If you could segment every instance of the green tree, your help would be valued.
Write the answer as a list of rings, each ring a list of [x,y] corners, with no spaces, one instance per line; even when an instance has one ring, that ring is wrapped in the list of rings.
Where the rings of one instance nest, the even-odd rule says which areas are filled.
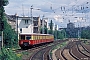
[[[90,39],[90,30],[83,30],[81,33],[81,38]]]
[[[5,13],[3,12],[5,12],[4,7],[5,6],[9,3],[8,0],[0,0],[0,24],[2,20],[3,22],[4,20],[4,28],[3,32],[4,34],[3,35],[4,47],[0,50],[0,60],[20,60],[22,58],[17,57],[17,56],[12,50],[12,49],[3,48],[6,47],[10,47],[11,48],[12,46],[16,46],[18,42],[16,41],[18,41],[17,36],[17,35],[14,30],[13,31],[11,27],[7,22],[7,21],[5,17]],[[0,30],[0,34],[1,36],[1,32]]]
[[[4,27],[5,27],[3,31],[4,33],[4,46],[7,47],[11,47],[19,45],[18,44],[18,37],[15,31],[15,29],[14,31],[11,27],[7,22],[5,18],[4,23],[5,23]]]
[[[53,23],[51,19],[50,25],[49,23],[50,29],[49,34],[53,34]]]
[[[5,15],[4,11],[5,13],[4,6],[8,5],[9,1],[8,3],[8,0],[0,0],[0,23],[2,19],[3,22],[4,20],[4,24],[3,37],[4,47],[9,47],[16,46],[18,43],[17,34],[16,33],[7,22],[7,20],[5,16]],[[1,36],[1,32],[0,30],[0,34]]]
[[[48,34],[48,29],[45,25],[44,27],[44,34]],[[43,33],[42,31],[43,29],[41,26],[40,31],[40,33]]]
[[[48,34],[48,28],[46,27],[44,27],[44,33],[47,34]]]
[[[4,5],[5,7],[8,3],[8,0],[0,0],[0,30],[2,30],[2,26],[4,25],[1,25],[1,21],[2,23],[4,16],[4,11],[5,13],[4,9]]]
[[[65,30],[60,31],[56,30],[55,29],[54,34],[55,39],[62,39],[66,38],[66,34]]]
[[[58,34],[57,35],[58,39],[64,39],[65,38],[64,35],[64,31],[63,30],[61,31],[57,31]]]
[[[3,49],[0,51],[0,60],[21,60],[22,57],[17,55],[16,53],[12,51],[12,49],[1,48]]]
[[[58,36],[57,32],[59,31],[56,30],[54,31],[52,32],[54,32],[54,36],[55,40],[59,38],[58,37],[57,34]]]
[[[0,18],[1,20],[5,17],[3,17],[4,15],[5,9],[4,11],[4,6],[8,5],[9,1],[8,3],[8,0],[0,0]]]

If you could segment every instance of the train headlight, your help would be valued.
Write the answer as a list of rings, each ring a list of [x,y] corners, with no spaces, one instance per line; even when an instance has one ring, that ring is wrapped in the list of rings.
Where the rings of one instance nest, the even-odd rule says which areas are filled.
[[[21,44],[23,44],[23,41],[21,41]]]

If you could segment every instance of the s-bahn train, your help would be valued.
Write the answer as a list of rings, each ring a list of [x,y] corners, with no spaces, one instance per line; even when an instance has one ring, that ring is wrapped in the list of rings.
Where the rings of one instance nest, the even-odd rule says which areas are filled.
[[[19,33],[19,46],[22,48],[20,49],[29,48],[35,45],[39,45],[39,44],[53,42],[54,40],[54,36],[49,34],[34,34],[36,33],[31,34],[27,33],[29,34],[25,33],[21,33],[20,35]]]

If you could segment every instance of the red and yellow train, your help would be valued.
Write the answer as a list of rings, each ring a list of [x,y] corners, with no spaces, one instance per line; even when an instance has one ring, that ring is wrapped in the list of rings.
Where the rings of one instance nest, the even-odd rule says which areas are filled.
[[[54,40],[54,36],[49,34],[19,34],[19,45],[22,49],[28,47],[32,47],[32,46],[40,44],[45,43],[53,42]]]

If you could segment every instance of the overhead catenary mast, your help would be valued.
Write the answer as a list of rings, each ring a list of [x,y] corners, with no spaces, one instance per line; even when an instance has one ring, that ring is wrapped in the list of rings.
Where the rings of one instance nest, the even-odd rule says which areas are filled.
[[[31,14],[32,26],[32,34],[33,32],[33,16],[32,16],[33,4],[30,9],[31,9]]]
[[[42,23],[42,34],[44,34],[44,16],[43,14]]]
[[[24,7],[22,3],[22,12],[23,12],[22,16],[24,17],[25,16],[24,13]]]
[[[30,9],[31,9],[31,14],[32,26],[32,34],[34,29],[33,27],[34,27],[33,21],[33,17],[32,13],[33,9],[36,10],[41,10],[39,9],[34,9],[33,6],[33,4]]]

